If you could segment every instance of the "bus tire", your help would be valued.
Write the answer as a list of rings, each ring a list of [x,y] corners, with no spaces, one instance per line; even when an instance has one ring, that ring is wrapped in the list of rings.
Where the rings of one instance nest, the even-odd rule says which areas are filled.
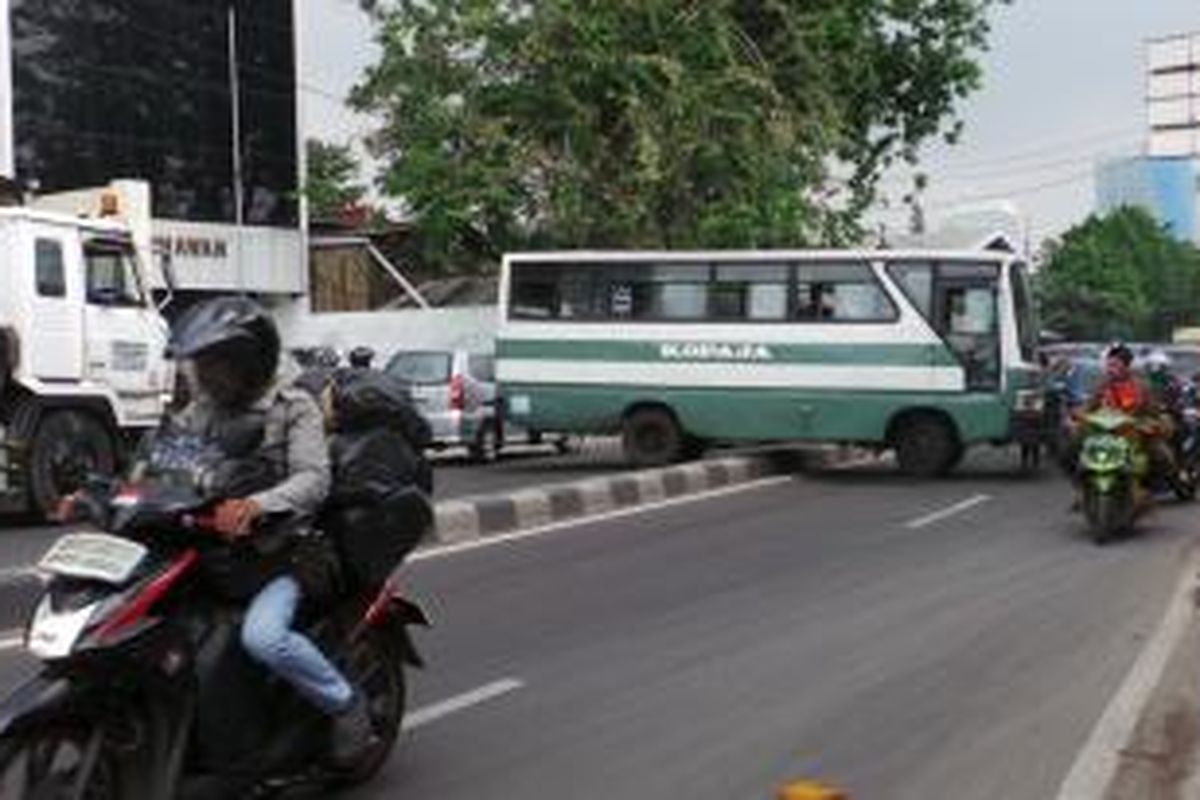
[[[678,462],[685,457],[687,438],[673,415],[664,407],[642,407],[625,416],[622,432],[623,449],[627,460],[633,465],[639,467],[657,467]]]
[[[951,423],[933,414],[917,414],[900,421],[892,437],[892,442],[901,471],[907,475],[919,478],[931,478],[946,474],[962,459],[963,448]]]
[[[89,413],[73,410],[60,410],[46,413],[38,424],[29,450],[28,467],[30,498],[34,510],[48,519],[56,512],[63,497],[79,488],[90,474],[113,475],[117,467],[117,454],[115,440],[106,426]]]

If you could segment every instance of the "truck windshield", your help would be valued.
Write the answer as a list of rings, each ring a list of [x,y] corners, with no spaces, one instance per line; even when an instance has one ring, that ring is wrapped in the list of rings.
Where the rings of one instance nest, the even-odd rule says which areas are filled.
[[[88,242],[84,250],[86,265],[88,302],[101,305],[141,306],[145,304],[134,252],[131,246],[123,242],[103,241]]]

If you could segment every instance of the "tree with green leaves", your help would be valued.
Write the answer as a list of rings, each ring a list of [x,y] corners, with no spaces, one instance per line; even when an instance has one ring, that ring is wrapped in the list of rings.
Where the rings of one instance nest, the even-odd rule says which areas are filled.
[[[1200,307],[1200,251],[1188,243],[1178,241],[1145,210],[1128,206],[1104,216],[1092,216],[1046,246],[1045,261],[1037,280],[1044,325],[1077,340],[1102,340],[1115,338],[1168,339],[1174,321]]]
[[[315,220],[326,221],[339,220],[347,211],[361,204],[368,190],[360,181],[361,165],[349,146],[324,142],[314,138],[306,140],[307,176],[304,192],[308,200],[310,217]]]
[[[915,162],[919,145],[939,135],[953,140],[959,129],[955,104],[980,85],[979,52],[985,47],[989,9],[1002,0],[528,0],[383,0],[367,3],[376,19],[381,56],[352,94],[352,106],[383,119],[372,149],[383,165],[380,187],[411,210],[429,258],[456,261],[490,261],[505,250],[528,247],[749,247],[835,245],[856,239],[861,213],[873,202],[881,173],[899,160]]]

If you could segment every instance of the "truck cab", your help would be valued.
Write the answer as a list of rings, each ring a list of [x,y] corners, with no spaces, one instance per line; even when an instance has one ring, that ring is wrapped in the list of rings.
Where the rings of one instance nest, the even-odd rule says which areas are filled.
[[[163,355],[169,330],[151,298],[144,263],[131,226],[114,215],[86,216],[13,205],[0,208],[0,511],[32,510],[47,514],[91,472],[113,474],[142,433],[156,425],[168,402],[174,374]]]

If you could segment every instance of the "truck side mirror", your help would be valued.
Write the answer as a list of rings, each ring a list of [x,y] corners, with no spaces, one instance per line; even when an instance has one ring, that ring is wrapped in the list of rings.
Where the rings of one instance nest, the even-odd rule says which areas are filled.
[[[165,290],[157,306],[160,312],[170,304],[174,296],[177,284],[177,280],[171,254],[168,250],[157,250],[160,271],[165,285]]]
[[[177,281],[173,263],[173,258],[169,252],[162,252],[160,256],[160,266],[166,288],[173,293],[177,287]]]

